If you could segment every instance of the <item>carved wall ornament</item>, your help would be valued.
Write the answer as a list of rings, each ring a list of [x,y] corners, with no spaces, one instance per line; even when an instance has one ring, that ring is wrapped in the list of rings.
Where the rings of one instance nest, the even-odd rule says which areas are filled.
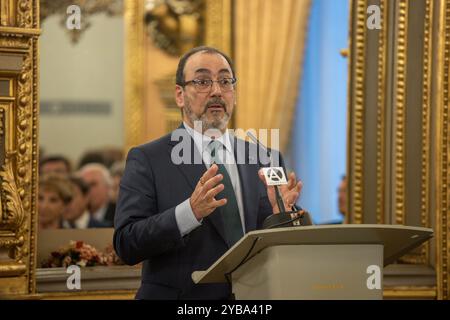
[[[3,90],[0,99],[0,186],[0,254],[2,258],[0,265],[0,294],[8,294],[19,295],[34,293],[35,289],[36,219],[36,205],[38,158],[38,61],[39,57],[38,38],[40,34],[39,21],[39,0],[0,0],[0,26],[2,30],[0,36],[0,55],[5,67],[0,71],[3,84]]]
[[[25,221],[25,214],[14,175],[11,158],[13,157],[14,153],[6,153],[5,162],[0,171],[1,189],[1,197],[0,230],[5,230],[12,231],[14,235],[14,239],[8,241],[3,244],[11,248],[10,257],[20,263],[23,263],[22,259],[26,253],[23,246],[25,242],[24,239],[25,234],[28,230]]]
[[[147,0],[145,4],[145,18],[147,33],[151,38],[155,45],[171,55],[178,56],[201,43],[204,36],[204,19],[203,14],[205,5],[203,0]]]
[[[9,230],[18,230],[23,223],[25,217],[21,199],[18,194],[18,189],[15,180],[12,165],[10,158],[13,156],[10,154],[6,154],[5,162],[0,171],[1,187],[1,206],[0,227],[1,229],[5,228]]]

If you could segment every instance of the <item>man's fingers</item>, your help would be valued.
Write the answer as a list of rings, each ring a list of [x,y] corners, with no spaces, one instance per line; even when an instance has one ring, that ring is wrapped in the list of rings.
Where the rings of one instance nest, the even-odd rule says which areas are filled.
[[[300,193],[303,187],[303,183],[300,181],[299,180],[296,186],[296,190],[299,194]]]
[[[215,176],[216,176],[218,170],[218,166],[215,164],[213,164],[203,175],[200,179],[200,183],[203,185],[207,183],[206,182]]]
[[[213,201],[209,203],[211,207],[215,209],[215,208],[223,206],[227,203],[227,199],[225,198],[218,200],[213,200]]]
[[[296,176],[294,172],[292,172],[289,174],[288,183],[288,189],[290,190],[296,187]]]
[[[219,166],[218,168],[217,164],[213,164],[203,175],[203,181],[205,182],[212,178],[213,177],[217,174],[217,170],[219,170]]]
[[[211,190],[213,188],[223,179],[223,175],[219,174],[206,181],[207,182],[203,185],[202,194],[204,194]]]
[[[292,192],[291,192],[286,196],[285,201],[288,206],[291,206],[295,204],[299,196],[299,193],[294,191]]]
[[[212,200],[216,195],[222,191],[223,191],[224,187],[224,185],[222,184],[220,184],[215,187],[211,189],[207,192],[205,196],[205,200],[208,201]]]

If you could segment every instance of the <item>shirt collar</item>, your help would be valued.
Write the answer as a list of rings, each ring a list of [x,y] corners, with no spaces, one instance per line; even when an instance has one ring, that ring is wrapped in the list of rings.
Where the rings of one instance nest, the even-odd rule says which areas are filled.
[[[108,203],[102,207],[95,212],[92,213],[92,216],[99,221],[103,221],[106,214]]]
[[[194,142],[199,150],[205,150],[205,149],[212,140],[209,136],[204,135],[199,132],[196,131],[192,128],[185,122],[183,122],[184,126],[192,138],[193,138]],[[232,135],[229,133],[228,129],[227,129],[224,134],[219,137],[218,137],[214,139],[220,142],[224,145],[228,152],[232,152],[231,140],[230,139]]]
[[[77,228],[87,228],[89,223],[90,215],[88,211],[85,211],[82,216],[79,217],[75,222]]]
[[[79,229],[83,229],[87,228],[89,223],[90,215],[88,211],[85,211],[79,218],[74,221],[74,226]],[[66,228],[70,228],[71,226],[69,222],[70,221],[64,220],[63,222],[63,226]]]

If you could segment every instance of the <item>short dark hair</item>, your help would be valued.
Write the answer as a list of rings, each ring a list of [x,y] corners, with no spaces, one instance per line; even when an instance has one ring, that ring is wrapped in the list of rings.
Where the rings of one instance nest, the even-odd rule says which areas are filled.
[[[65,157],[61,155],[56,155],[52,156],[48,156],[40,160],[39,166],[40,170],[45,164],[52,162],[63,162],[65,165],[68,173],[70,173],[72,169],[70,161]]]
[[[232,76],[235,77],[235,72],[233,63],[231,59],[226,54],[219,50],[215,48],[206,46],[200,46],[194,48],[190,50],[182,56],[178,64],[176,75],[176,84],[180,86],[184,86],[184,70],[187,60],[193,55],[199,52],[202,52],[212,54],[218,54],[224,57],[227,61],[230,66],[232,72]]]
[[[91,151],[87,151],[84,153],[79,161],[78,168],[79,169],[86,165],[86,164],[95,163],[99,163],[104,165],[107,166],[104,154],[101,150],[89,150]]]

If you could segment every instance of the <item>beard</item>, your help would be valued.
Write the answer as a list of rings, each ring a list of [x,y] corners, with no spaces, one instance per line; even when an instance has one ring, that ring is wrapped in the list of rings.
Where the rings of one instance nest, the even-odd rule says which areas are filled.
[[[185,99],[184,111],[186,115],[193,124],[197,121],[200,121],[202,124],[202,129],[204,133],[208,130],[217,130],[224,131],[227,127],[229,121],[231,117],[230,113],[227,111],[226,104],[220,99],[216,98],[210,100],[205,106],[203,112],[199,116],[194,113],[188,100],[189,99]],[[218,112],[213,112],[208,119],[208,108],[213,105],[219,105],[223,107],[224,111],[223,115]]]

